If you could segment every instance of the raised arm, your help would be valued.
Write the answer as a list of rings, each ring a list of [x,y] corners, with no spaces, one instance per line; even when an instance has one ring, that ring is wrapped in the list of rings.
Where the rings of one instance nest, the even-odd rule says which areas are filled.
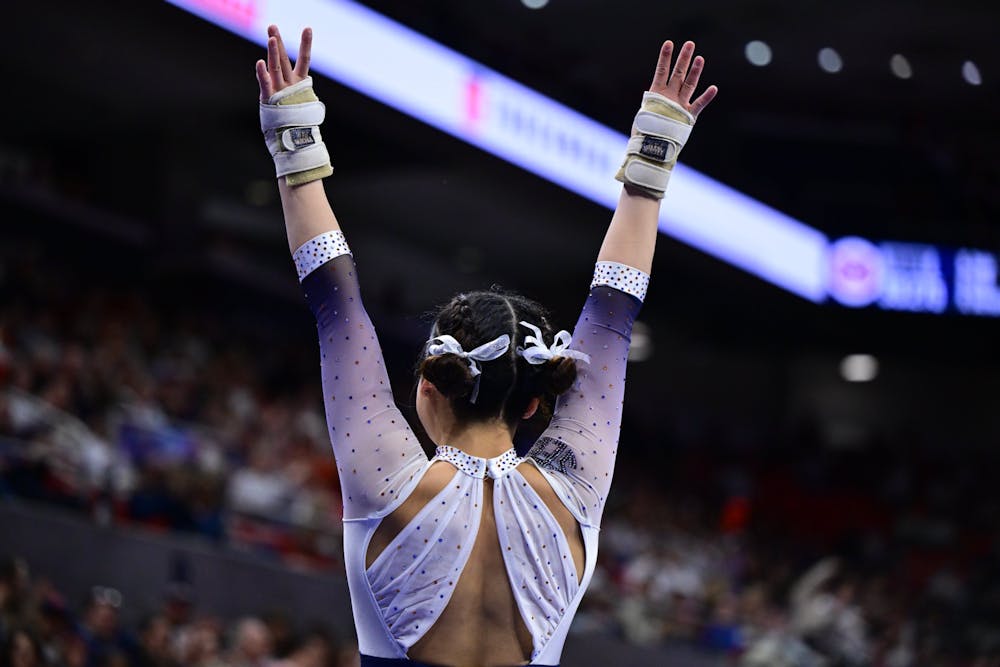
[[[645,296],[657,235],[660,202],[678,153],[700,111],[715,97],[718,88],[711,86],[692,102],[705,59],[694,56],[694,43],[684,43],[671,73],[669,69],[674,45],[668,40],[661,48],[654,78],[636,120],[625,161],[617,177],[626,183],[600,250],[591,290],[573,333],[573,348],[590,355],[590,364],[578,364],[578,381],[574,388],[558,400],[551,424],[529,454],[550,474],[550,479],[569,509],[585,524],[598,526],[611,481],[620,431],[627,358],[632,326]]]
[[[598,262],[615,262],[638,269],[649,275],[656,242],[661,198],[652,193],[626,183],[622,190],[618,204],[598,255]],[[691,101],[704,66],[704,59],[700,56],[692,58],[696,46],[690,41],[682,45],[672,74],[670,68],[674,46],[671,41],[666,41],[661,48],[654,76],[648,92],[661,95],[681,107],[688,117],[679,110],[657,105],[652,110],[692,126],[698,115],[714,98],[718,90],[716,86],[709,86],[695,101]],[[671,168],[676,160],[676,150],[667,162]],[[633,127],[633,136],[640,133]]]
[[[278,182],[290,252],[294,252],[308,241],[325,232],[339,231],[340,227],[324,191],[321,177],[332,173],[332,168],[324,169],[314,167],[320,177],[290,186],[288,180],[295,182],[295,173],[291,180],[286,175],[278,177]],[[289,91],[294,86],[302,86],[309,76],[309,67],[313,34],[311,28],[305,28],[302,33],[298,57],[293,68],[285,49],[278,27],[273,25],[268,28],[267,61],[257,60],[256,73],[260,89],[260,102],[267,107],[276,94]],[[314,103],[319,102],[309,85],[299,93],[301,103]],[[300,100],[290,99],[290,107]]]
[[[260,87],[262,128],[275,160],[289,246],[307,302],[316,319],[320,345],[322,382],[328,427],[341,481],[345,519],[369,518],[388,511],[428,459],[394,402],[381,351],[372,323],[362,304],[354,261],[325,193],[321,179],[333,172],[318,129],[324,110],[312,90],[308,69],[312,32],[308,28],[303,31],[298,61],[291,66],[276,25],[269,28],[268,62],[258,61],[256,67]]]

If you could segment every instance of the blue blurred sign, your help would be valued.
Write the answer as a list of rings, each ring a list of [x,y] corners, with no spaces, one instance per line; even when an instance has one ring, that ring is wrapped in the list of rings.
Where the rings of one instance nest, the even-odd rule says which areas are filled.
[[[830,244],[829,261],[830,274],[829,293],[834,300],[847,307],[863,307],[871,305],[887,310],[933,313],[954,312],[967,315],[1000,316],[1000,286],[998,282],[998,259],[996,255],[982,250],[966,249],[954,250],[926,244],[884,241],[876,243],[857,237],[845,237]]]

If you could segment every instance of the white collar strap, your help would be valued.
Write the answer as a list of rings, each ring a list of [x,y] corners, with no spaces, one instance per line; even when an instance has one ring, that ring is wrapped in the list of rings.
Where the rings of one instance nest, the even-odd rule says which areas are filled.
[[[457,448],[451,446],[443,445],[436,448],[436,459],[450,462],[464,473],[472,477],[484,478],[488,476],[495,479],[515,468],[523,461],[512,448],[497,457],[488,459],[472,456]]]

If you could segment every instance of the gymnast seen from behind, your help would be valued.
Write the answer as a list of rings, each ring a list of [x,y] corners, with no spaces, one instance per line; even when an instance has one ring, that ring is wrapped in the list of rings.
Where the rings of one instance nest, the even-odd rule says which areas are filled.
[[[304,29],[296,63],[291,64],[277,27],[270,26],[266,60],[257,61],[261,124],[276,168],[289,245],[305,297],[317,321],[327,423],[342,486],[345,560],[362,665],[447,665],[451,666],[558,665],[569,626],[595,569],[600,521],[610,485],[618,443],[630,331],[646,292],[656,239],[659,208],[671,171],[695,121],[718,91],[713,85],[692,100],[705,62],[690,41],[679,48],[672,71],[673,43],[663,43],[650,90],[644,94],[618,178],[625,186],[600,250],[588,296],[572,334],[557,329],[541,305],[523,297],[491,290],[458,294],[439,311],[420,361],[416,403],[418,417],[437,450],[429,460],[394,402],[375,331],[361,301],[356,265],[321,183],[333,170],[318,128],[325,115],[308,73],[313,32]],[[516,455],[512,442],[517,426],[541,407],[552,406],[551,423],[524,459]]]

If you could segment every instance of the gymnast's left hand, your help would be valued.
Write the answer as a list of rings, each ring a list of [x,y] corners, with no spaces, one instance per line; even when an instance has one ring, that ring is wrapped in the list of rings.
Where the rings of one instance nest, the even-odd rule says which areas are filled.
[[[276,25],[268,26],[267,61],[261,60],[256,61],[256,74],[260,89],[260,101],[266,103],[273,94],[304,79],[308,76],[311,53],[312,37],[312,29],[307,27],[303,30],[297,59],[293,67],[285,49],[279,30]]]

